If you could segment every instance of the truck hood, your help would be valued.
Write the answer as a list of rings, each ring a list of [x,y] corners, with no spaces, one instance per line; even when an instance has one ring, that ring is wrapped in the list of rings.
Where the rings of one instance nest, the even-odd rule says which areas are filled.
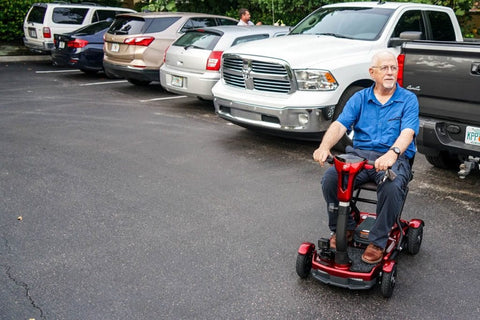
[[[281,59],[290,63],[291,67],[295,69],[306,68],[318,68],[329,69],[326,67],[332,67],[332,61],[336,61],[350,59],[359,59],[362,55],[362,51],[367,57],[375,43],[370,41],[336,38],[332,36],[314,35],[290,35],[274,38],[248,42],[232,47],[224,52],[229,53],[251,55]],[[322,57],[320,63],[318,57]]]

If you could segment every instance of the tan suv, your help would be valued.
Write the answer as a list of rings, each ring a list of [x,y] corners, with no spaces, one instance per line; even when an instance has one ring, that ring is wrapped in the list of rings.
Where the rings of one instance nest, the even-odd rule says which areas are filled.
[[[237,20],[228,17],[222,16],[198,13],[164,12],[149,12],[147,13],[124,14],[117,16],[104,38],[104,68],[106,72],[118,77],[126,78],[130,82],[137,85],[146,85],[153,81],[159,81],[159,69],[163,62],[164,53],[169,45],[187,30],[194,28],[222,25],[237,25]]]

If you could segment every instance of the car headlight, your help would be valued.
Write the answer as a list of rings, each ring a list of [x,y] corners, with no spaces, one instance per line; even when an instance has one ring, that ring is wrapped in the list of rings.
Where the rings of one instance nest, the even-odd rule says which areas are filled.
[[[295,70],[296,77],[298,90],[311,91],[327,91],[334,90],[338,87],[338,83],[334,77],[330,72],[323,70]]]

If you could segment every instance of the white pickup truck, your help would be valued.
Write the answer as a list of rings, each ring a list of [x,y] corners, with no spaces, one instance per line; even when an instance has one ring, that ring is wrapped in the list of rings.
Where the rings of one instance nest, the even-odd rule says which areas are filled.
[[[238,45],[225,51],[222,60],[221,79],[213,88],[215,111],[220,117],[243,127],[272,134],[310,140],[319,140],[332,121],[336,119],[353,93],[372,84],[368,69],[372,57],[375,52],[389,48],[398,54],[403,42],[416,39],[426,40],[463,41],[461,30],[453,10],[447,7],[414,3],[351,2],[323,6],[306,17],[285,36]],[[343,143],[349,143],[347,136]]]

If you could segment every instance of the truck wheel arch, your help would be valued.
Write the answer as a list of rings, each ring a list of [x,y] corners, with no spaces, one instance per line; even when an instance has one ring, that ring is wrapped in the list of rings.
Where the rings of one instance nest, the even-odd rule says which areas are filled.
[[[371,81],[370,83],[364,82],[366,83],[356,83],[351,85],[344,91],[339,100],[337,104],[332,118],[332,122],[336,120],[343,110],[344,107],[348,100],[357,92],[371,85]],[[352,141],[353,135],[345,135],[334,147],[337,151],[345,152],[345,147],[348,145],[352,145]]]

